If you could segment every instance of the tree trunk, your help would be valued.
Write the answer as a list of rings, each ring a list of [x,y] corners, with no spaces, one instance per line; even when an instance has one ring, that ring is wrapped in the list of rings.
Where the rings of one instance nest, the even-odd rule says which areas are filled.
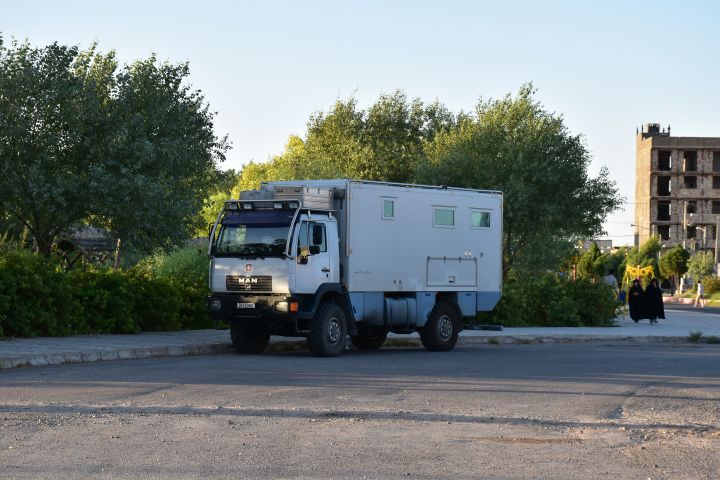
[[[121,255],[121,251],[122,243],[121,239],[118,239],[116,245],[115,253],[114,258],[114,265],[113,269],[116,271],[119,269],[120,265]]]
[[[53,240],[49,235],[40,234],[36,234],[35,237],[35,242],[37,246],[38,252],[42,255],[49,257],[51,253],[51,249]]]

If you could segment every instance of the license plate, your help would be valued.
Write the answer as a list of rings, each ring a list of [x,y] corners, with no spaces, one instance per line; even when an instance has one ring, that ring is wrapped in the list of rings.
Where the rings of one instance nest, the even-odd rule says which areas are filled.
[[[254,309],[255,307],[255,303],[237,303],[237,308],[240,309]]]

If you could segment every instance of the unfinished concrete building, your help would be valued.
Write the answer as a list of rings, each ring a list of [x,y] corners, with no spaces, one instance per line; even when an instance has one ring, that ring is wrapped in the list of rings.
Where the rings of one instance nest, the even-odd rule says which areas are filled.
[[[671,137],[669,125],[666,130],[656,123],[649,123],[640,128],[636,136],[635,245],[642,244],[652,234],[659,234],[666,249],[680,244],[691,250],[715,250],[716,227],[720,217],[720,137]]]

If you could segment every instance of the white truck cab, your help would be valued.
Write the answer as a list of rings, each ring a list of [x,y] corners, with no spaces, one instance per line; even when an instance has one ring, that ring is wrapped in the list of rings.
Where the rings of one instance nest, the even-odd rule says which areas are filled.
[[[267,346],[270,335],[306,336],[312,354],[331,357],[342,352],[348,333],[357,348],[380,348],[389,332],[404,333],[419,332],[424,346],[430,350],[452,350],[465,317],[473,317],[477,311],[492,309],[500,297],[502,273],[501,268],[502,194],[498,192],[346,180],[319,180],[263,183],[258,190],[242,192],[239,200],[229,200],[210,231],[210,295],[208,306],[211,317],[229,321],[234,347],[241,352],[261,352]]]

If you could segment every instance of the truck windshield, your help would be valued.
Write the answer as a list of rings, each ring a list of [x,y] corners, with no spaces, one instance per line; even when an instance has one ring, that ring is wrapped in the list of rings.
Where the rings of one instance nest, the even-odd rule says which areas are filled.
[[[216,256],[231,256],[252,257],[283,256],[286,246],[286,242],[292,218],[293,212],[286,210],[251,210],[229,213],[223,220],[215,251]]]

